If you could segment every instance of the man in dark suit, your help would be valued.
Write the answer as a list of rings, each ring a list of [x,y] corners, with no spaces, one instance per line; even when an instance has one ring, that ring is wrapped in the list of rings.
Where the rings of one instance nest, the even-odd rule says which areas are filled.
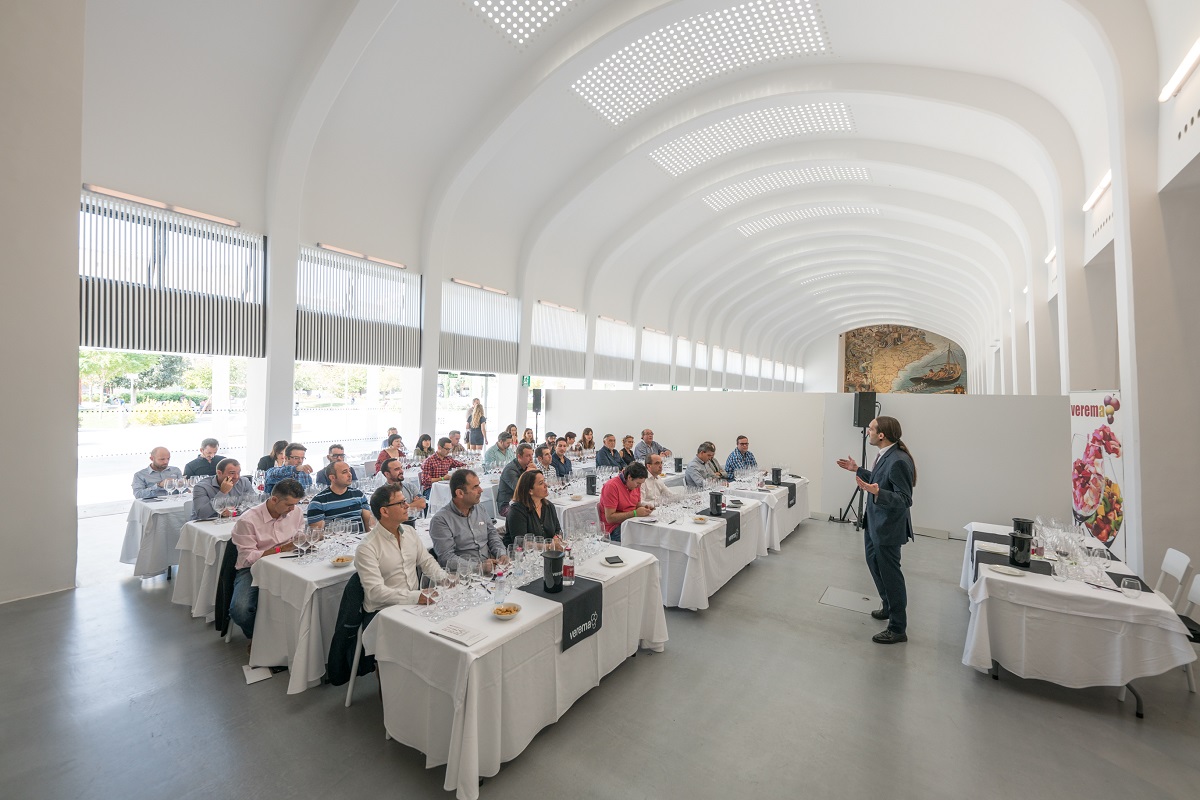
[[[889,620],[888,628],[872,637],[874,642],[884,644],[907,642],[906,589],[901,567],[901,547],[913,538],[910,510],[916,478],[915,464],[907,447],[901,440],[902,430],[896,418],[881,416],[871,421],[867,429],[867,442],[880,450],[871,470],[859,466],[852,457],[837,460],[838,466],[855,473],[858,486],[867,494],[864,531],[866,561],[882,601],[881,609],[872,612],[872,618]]]

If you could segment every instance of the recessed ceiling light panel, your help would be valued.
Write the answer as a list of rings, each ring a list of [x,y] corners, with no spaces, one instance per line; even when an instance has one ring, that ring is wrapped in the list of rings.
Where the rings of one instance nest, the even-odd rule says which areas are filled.
[[[723,188],[710,193],[702,198],[713,210],[720,210],[756,196],[781,189],[799,185],[817,183],[859,181],[869,181],[871,177],[868,168],[856,167],[822,166],[809,168],[781,170],[731,184]]]
[[[616,51],[577,80],[571,87],[611,124],[618,125],[638,112],[680,90],[710,78],[745,66],[789,57],[831,54],[828,35],[816,0],[748,0],[743,3],[686,18],[652,32]]]
[[[824,102],[792,106],[780,106],[761,109],[729,118],[684,135],[651,151],[650,157],[672,176],[677,176],[708,161],[737,150],[768,141],[820,133],[846,133],[854,131],[854,121],[848,105],[836,102]]]
[[[796,209],[767,215],[751,222],[738,226],[737,230],[747,237],[751,236],[781,225],[808,219],[812,219],[832,216],[855,215],[877,215],[881,212],[877,208],[854,206],[822,206]]]
[[[582,0],[464,0],[480,17],[503,33],[510,42],[517,45],[525,45],[532,36],[549,25],[552,21],[573,5],[577,5]]]

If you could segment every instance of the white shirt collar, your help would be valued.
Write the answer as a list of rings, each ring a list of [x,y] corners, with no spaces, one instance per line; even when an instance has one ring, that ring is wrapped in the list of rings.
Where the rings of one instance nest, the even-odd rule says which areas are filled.
[[[893,443],[885,447],[879,449],[878,453],[878,457],[882,458],[881,457],[889,450],[896,445]]]

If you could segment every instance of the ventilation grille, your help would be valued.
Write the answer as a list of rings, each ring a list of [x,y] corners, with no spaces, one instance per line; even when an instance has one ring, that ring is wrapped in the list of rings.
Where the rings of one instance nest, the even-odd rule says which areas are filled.
[[[799,56],[829,54],[828,34],[815,0],[751,0],[731,7],[693,16],[654,31],[617,51],[579,78],[571,87],[611,124],[618,125],[663,98],[718,75],[754,64]]]
[[[739,115],[689,133],[657,148],[650,153],[651,159],[673,176],[678,176],[706,162],[737,150],[770,141],[820,133],[853,133],[854,121],[849,107],[836,101],[801,105],[772,107]]]
[[[869,169],[857,167],[823,166],[808,168],[783,170],[762,175],[735,183],[710,193],[701,199],[714,210],[721,210],[759,195],[798,185],[834,182],[871,181]]]
[[[789,210],[785,212],[774,213],[748,223],[738,226],[738,231],[747,237],[751,236],[781,225],[808,219],[812,219],[832,216],[855,215],[879,215],[879,209],[870,207],[842,206],[824,206]]]
[[[514,45],[523,46],[537,33],[548,26],[572,6],[577,5],[580,0],[464,0],[477,14]]]

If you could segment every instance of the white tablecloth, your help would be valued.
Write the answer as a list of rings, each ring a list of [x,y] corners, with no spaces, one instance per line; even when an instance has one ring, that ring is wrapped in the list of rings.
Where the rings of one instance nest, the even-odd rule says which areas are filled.
[[[1072,689],[1093,686],[1122,686],[1137,678],[1156,675],[1197,660],[1186,629],[1170,606],[1153,592],[1144,592],[1134,600],[1119,593],[1098,589],[1079,581],[1055,582],[1051,576],[1029,573],[1016,577],[1003,575],[981,566],[978,578],[969,587],[970,618],[962,663],[986,672],[996,662],[1019,677],[1049,681]],[[1132,574],[1125,565],[1115,561],[1109,571]],[[973,531],[983,530],[977,523]]]
[[[190,495],[169,497],[151,502],[135,499],[128,514],[126,531],[120,558],[121,563],[134,565],[134,574],[139,577],[151,577],[165,572],[169,567],[178,563],[176,549],[178,536],[183,525],[191,517],[192,503]]]
[[[479,795],[478,777],[495,775],[503,763],[518,756],[542,728],[558,720],[572,704],[640,647],[661,651],[667,639],[665,615],[660,601],[658,564],[651,556],[612,547],[628,562],[623,569],[600,566],[598,557],[578,565],[578,570],[605,576],[603,626],[596,634],[561,653],[562,605],[526,592],[515,591],[510,598],[523,606],[519,616],[507,622],[494,619],[487,604],[456,616],[453,621],[489,634],[487,639],[467,648],[428,633],[444,623],[432,623],[399,606],[382,611],[364,633],[364,646],[379,659],[385,726],[391,738],[425,753],[427,768],[446,765],[445,790],[455,790],[460,800],[475,800]]]
[[[776,487],[768,485],[764,490],[727,489],[726,494],[732,497],[755,499],[761,501],[764,518],[763,543],[759,550],[759,555],[767,555],[768,550],[780,551],[782,541],[795,530],[797,526],[809,517],[808,479],[797,479],[796,502],[790,509],[787,504],[788,496],[788,487]]]
[[[215,591],[225,547],[231,536],[234,522],[204,521],[190,521],[184,524],[178,537],[178,569],[172,596],[172,602],[190,607],[192,617],[201,617],[210,622],[215,618]]]
[[[649,520],[631,519],[622,525],[622,545],[654,555],[660,561],[661,581],[661,599],[665,606],[701,610],[709,607],[708,599],[739,571],[756,559],[763,535],[763,520],[759,501],[747,499],[739,511],[741,518],[741,534],[739,540],[726,548],[725,544],[727,523],[724,519],[712,519],[704,523],[693,522],[690,516],[672,524]]]
[[[430,495],[428,499],[428,515],[431,516],[444,506],[450,503],[449,480],[434,483],[431,487]],[[480,477],[480,483],[483,490],[480,503],[490,518],[497,519],[495,499],[495,481],[492,476],[485,476]]]

